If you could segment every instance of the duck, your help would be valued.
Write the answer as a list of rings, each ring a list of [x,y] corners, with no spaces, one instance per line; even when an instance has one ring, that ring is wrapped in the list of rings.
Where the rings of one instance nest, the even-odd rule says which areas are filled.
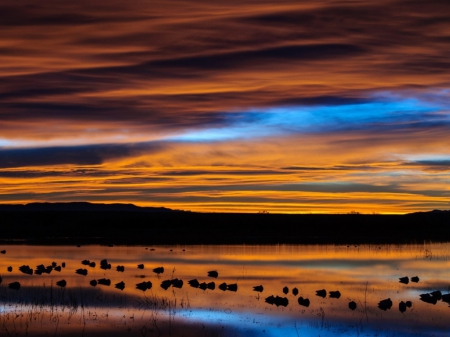
[[[210,277],[217,278],[218,276],[218,272],[214,270],[215,271],[208,271],[208,277]]]
[[[406,276],[404,277],[399,278],[399,282],[404,284],[408,284],[409,282],[409,278]]]
[[[8,272],[12,272],[13,269],[12,266],[8,266],[7,269]]]
[[[282,291],[283,291],[284,294],[288,294],[289,290],[290,289],[286,286],[285,286]]]
[[[137,267],[139,269],[144,269],[144,264],[138,264]]]
[[[90,283],[91,286],[96,287],[98,283],[97,280],[93,279],[95,280],[91,280]]]
[[[180,290],[183,286],[183,280],[176,278],[171,280],[171,283],[174,288],[179,288]]]
[[[302,297],[299,297],[298,300],[299,305],[307,307],[309,307],[310,304],[310,300],[306,298],[306,299]]]
[[[103,279],[98,279],[98,284],[108,286],[110,286],[111,282],[110,279],[102,278]]]
[[[227,289],[227,284],[225,282],[221,284],[217,287],[221,290],[224,291],[228,290]]]
[[[9,283],[8,286],[11,289],[15,290],[19,290],[21,286],[19,282],[11,282],[13,283]]]
[[[253,291],[262,292],[263,292],[264,289],[262,285],[258,285],[260,286],[255,286],[253,287]]]
[[[348,305],[349,307],[349,309],[354,310],[358,307],[357,306],[356,302],[352,301],[350,301]]]
[[[120,282],[116,284],[115,283],[115,288],[116,288],[123,291],[125,287],[125,283],[122,281]]]
[[[146,281],[136,284],[136,289],[138,289],[144,291],[145,291],[152,288],[152,283],[149,281],[144,282]]]
[[[116,271],[120,272],[124,272],[125,268],[124,266],[120,265],[119,264],[116,268]]]
[[[386,311],[386,310],[391,308],[392,306],[392,301],[389,297],[388,299],[381,300],[378,304],[378,308],[380,308],[382,310]]]
[[[171,286],[171,280],[166,280],[162,281],[162,282],[160,286],[161,286],[161,289],[162,287],[165,291],[166,290]]]
[[[57,280],[56,285],[63,288],[66,287],[67,283],[66,280],[63,279],[63,280],[58,281]]]
[[[297,288],[296,287],[292,289],[292,294],[295,296],[297,296],[299,292]]]
[[[156,268],[155,269],[154,267],[153,272],[159,275],[160,274],[164,273],[164,267],[158,267]]]
[[[403,313],[405,312],[407,307],[405,302],[403,301],[402,300],[399,304],[399,310],[402,314]]]
[[[419,281],[419,277],[417,276],[413,276],[415,277],[411,277],[411,281],[415,283],[418,283]]]
[[[327,293],[325,289],[321,289],[323,290],[317,290],[316,292],[316,296],[323,297],[321,298],[325,298]]]
[[[76,274],[80,274],[81,275],[86,276],[88,273],[87,269],[80,269],[82,268],[78,269],[74,272],[76,272]]]
[[[25,274],[32,275],[33,273],[33,269],[32,269],[27,265],[21,265],[23,266],[19,267],[19,271],[20,271]]]
[[[197,279],[193,279],[193,280],[188,281],[188,283],[191,287],[198,288],[200,284],[198,280]]]
[[[227,285],[227,290],[230,291],[236,292],[238,288],[238,285],[236,284],[231,284]]]
[[[340,299],[339,298],[341,297],[341,293],[338,291],[330,291],[329,293],[329,297],[332,298]]]

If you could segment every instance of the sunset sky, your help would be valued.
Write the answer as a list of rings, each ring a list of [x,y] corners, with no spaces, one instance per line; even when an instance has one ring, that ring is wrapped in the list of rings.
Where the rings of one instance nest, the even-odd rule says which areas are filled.
[[[402,213],[450,208],[450,0],[393,0],[359,1],[352,0],[264,1],[260,0],[96,1],[25,0],[0,1],[0,203],[57,202],[79,201],[132,203],[142,206],[161,206],[192,211],[298,213]]]

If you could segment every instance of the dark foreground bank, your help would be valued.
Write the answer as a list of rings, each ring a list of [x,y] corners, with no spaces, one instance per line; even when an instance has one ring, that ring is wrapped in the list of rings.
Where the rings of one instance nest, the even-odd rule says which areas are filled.
[[[116,211],[107,208],[89,210],[78,207],[75,211],[65,205],[63,210],[48,206],[43,209],[38,207],[14,209],[0,208],[0,241],[4,243],[9,242],[22,242],[38,244],[86,244],[90,243],[105,244],[262,244],[371,243],[419,243],[429,241],[443,242],[450,241],[450,212],[434,212],[403,215],[362,215],[358,214],[328,215],[244,214],[203,213],[172,211],[165,209],[147,209],[140,211],[133,209],[123,209]]]

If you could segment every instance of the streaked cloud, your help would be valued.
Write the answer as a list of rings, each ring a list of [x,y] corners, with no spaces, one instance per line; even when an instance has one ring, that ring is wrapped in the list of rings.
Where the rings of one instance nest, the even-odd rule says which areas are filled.
[[[354,210],[365,212],[405,212],[448,207],[449,182],[450,102],[449,60],[450,2],[441,0],[422,1],[382,0],[377,2],[293,1],[232,1],[225,4],[208,1],[80,1],[74,3],[51,0],[42,3],[27,0],[16,3],[0,4],[0,73],[0,193],[0,202],[57,201],[81,200],[111,202],[115,201],[197,210],[224,211],[338,212]]]

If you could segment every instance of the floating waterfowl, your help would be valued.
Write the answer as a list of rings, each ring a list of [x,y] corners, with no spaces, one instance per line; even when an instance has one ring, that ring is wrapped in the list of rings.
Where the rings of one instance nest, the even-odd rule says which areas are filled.
[[[321,289],[323,290],[317,290],[316,292],[316,296],[323,297],[321,298],[325,298],[327,293],[325,289]]]
[[[348,305],[349,307],[349,309],[354,310],[358,307],[357,306],[356,302],[352,301],[350,301]]]
[[[399,304],[399,310],[402,314],[403,313],[405,312],[407,307],[405,302],[403,301],[402,300]]]
[[[215,288],[215,282],[211,282],[207,284],[207,288],[211,290],[214,290]]]
[[[188,281],[188,283],[191,287],[198,288],[200,284],[198,280],[197,279],[193,279],[193,280]]]
[[[206,282],[203,282],[199,284],[198,288],[203,289],[201,290],[206,290],[207,289],[207,285]]]
[[[111,284],[111,283],[110,279],[102,278],[103,279],[98,279],[98,284],[108,286],[112,285]]]
[[[450,304],[450,294],[445,294],[444,295],[443,294],[441,298],[442,300],[442,301]]]
[[[120,272],[124,272],[125,268],[124,266],[120,265],[116,267],[116,271]]]
[[[152,283],[149,281],[145,282],[142,282],[138,284],[136,284],[136,289],[138,289],[144,291],[145,291],[152,288]]]
[[[302,297],[299,297],[298,300],[299,305],[307,307],[309,307],[310,304],[310,300],[306,298],[306,299]]]
[[[76,272],[76,274],[80,274],[81,275],[86,276],[88,273],[87,269],[78,269],[74,272]]]
[[[430,294],[421,294],[420,296],[420,300],[426,303],[427,303],[435,305],[437,302],[437,298],[433,296]]]
[[[0,251],[1,254],[6,254],[6,250],[1,250],[3,251]]]
[[[105,270],[110,269],[111,269],[111,264],[108,263],[107,259],[102,259],[104,260],[101,260],[100,264],[100,268]]]
[[[392,302],[390,298],[382,300],[378,304],[378,308],[380,308],[382,310],[386,311],[387,309],[391,309],[392,305]]]
[[[159,275],[160,274],[164,273],[164,268],[162,267],[156,267],[158,268],[154,268],[153,271],[154,272]]]
[[[278,308],[278,306],[282,306],[286,307],[287,306],[289,302],[287,298],[285,297],[281,297],[277,296],[275,297],[272,295],[265,299],[266,303],[268,303],[272,305],[275,304]]]
[[[180,290],[183,286],[183,280],[176,278],[171,280],[171,283],[174,288],[179,288]]]
[[[7,267],[7,271],[10,272],[12,272],[13,269],[12,266],[8,266],[10,267]]]
[[[57,266],[52,269],[58,272],[61,272],[61,266]]]
[[[417,276],[413,277],[411,277],[411,281],[415,283],[418,283],[419,281],[419,277]]]
[[[441,300],[442,299],[442,295],[441,291],[437,290],[438,291],[434,291],[430,293],[430,294],[438,300]]]
[[[23,266],[19,267],[19,271],[20,271],[25,274],[32,275],[33,273],[33,269],[32,269],[27,265],[21,265]]]
[[[286,286],[285,286],[282,291],[283,291],[284,294],[288,294],[289,290],[290,289]]]
[[[144,264],[138,264],[137,267],[139,269],[144,269]]]
[[[125,283],[122,281],[120,282],[116,284],[115,283],[115,288],[119,289],[123,291],[125,287]]]
[[[404,284],[408,284],[409,282],[409,278],[406,276],[404,277],[399,278],[399,282]]]
[[[236,292],[238,288],[238,285],[236,284],[231,284],[227,285],[227,290],[230,291]]]
[[[13,283],[9,283],[8,286],[11,289],[15,290],[19,290],[21,285],[20,284],[19,282],[11,282]]]
[[[83,265],[87,265],[86,266],[90,264],[90,260],[85,260],[87,259],[81,261],[82,266]]]
[[[160,284],[161,288],[163,288],[165,290],[167,290],[171,285],[171,280],[164,280],[166,281],[162,281],[161,286]]]
[[[98,280],[91,280],[90,283],[91,286],[96,287],[98,282],[96,281]]]
[[[341,297],[341,293],[338,291],[330,291],[329,293],[329,297],[332,298],[340,299],[339,298]]]
[[[67,283],[64,279],[59,281],[58,282],[57,280],[56,285],[63,288],[64,287],[66,287]]]
[[[90,267],[94,268],[96,265],[96,263],[94,262],[90,262],[89,264],[89,268]],[[107,269],[111,269],[110,268],[110,266],[109,264],[109,268],[108,268],[108,264],[106,267]]]
[[[406,307],[411,308],[412,306],[412,302],[410,301],[406,301],[405,303]]]
[[[292,289],[292,294],[295,296],[297,296],[299,292],[297,288],[296,287]]]
[[[263,292],[264,289],[262,285],[258,285],[260,286],[255,286],[253,287],[253,291],[262,292]]]
[[[208,271],[208,276],[211,277],[217,278],[218,276],[218,272],[216,271]]]
[[[63,269],[64,268],[66,267],[66,263],[64,262],[63,261],[61,265]]]

